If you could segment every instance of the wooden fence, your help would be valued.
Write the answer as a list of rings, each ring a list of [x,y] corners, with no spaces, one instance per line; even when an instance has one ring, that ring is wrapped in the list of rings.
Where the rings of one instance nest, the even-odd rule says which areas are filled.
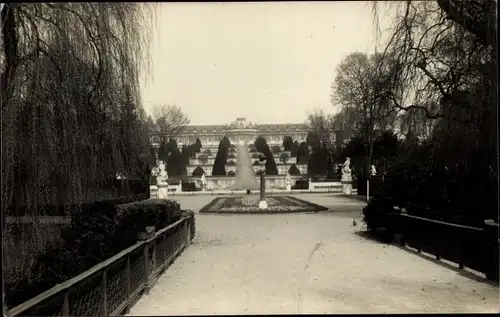
[[[488,279],[498,281],[499,271],[499,227],[498,223],[485,223],[480,227],[476,227],[457,224],[407,214],[403,213],[393,213],[389,215],[390,231],[401,236],[401,244],[415,249],[419,252],[425,252],[434,255],[438,261],[442,258],[458,264],[459,268],[463,269],[465,267],[484,273]]]
[[[195,234],[194,214],[180,220],[169,226],[156,232],[154,236],[146,240],[141,241],[107,260],[98,264],[92,268],[69,280],[57,285],[32,299],[9,310],[6,315],[10,317],[17,316],[114,316],[121,315],[128,310],[138,296],[145,291],[147,293],[161,273],[165,270],[190,242]]]

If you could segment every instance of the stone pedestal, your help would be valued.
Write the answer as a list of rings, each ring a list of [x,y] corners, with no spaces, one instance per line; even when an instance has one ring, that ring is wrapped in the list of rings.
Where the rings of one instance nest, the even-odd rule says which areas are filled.
[[[160,199],[168,199],[168,184],[162,184],[157,186],[158,188],[157,194],[158,193],[157,197]]]
[[[157,198],[158,196],[157,197],[158,186],[154,185],[150,185],[150,198]]]
[[[352,181],[342,181],[342,194],[347,195],[351,195],[352,193]]]
[[[291,186],[289,183],[286,187],[287,192],[288,191],[291,191]]]
[[[261,200],[259,203],[259,209],[267,209],[268,205],[266,200]]]

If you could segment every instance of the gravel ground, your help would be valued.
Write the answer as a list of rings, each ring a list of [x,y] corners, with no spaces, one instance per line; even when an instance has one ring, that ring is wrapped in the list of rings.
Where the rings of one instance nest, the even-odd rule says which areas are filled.
[[[130,315],[242,314],[343,313],[455,313],[499,312],[499,288],[474,275],[422,257],[398,247],[377,242],[365,237],[358,227],[352,225],[353,217],[359,218],[363,202],[334,195],[302,194],[296,197],[330,207],[331,211],[311,214],[249,215],[197,215],[197,235],[192,244],[160,278],[148,296],[143,296],[131,310]],[[214,198],[207,196],[176,197],[183,207],[197,210]]]

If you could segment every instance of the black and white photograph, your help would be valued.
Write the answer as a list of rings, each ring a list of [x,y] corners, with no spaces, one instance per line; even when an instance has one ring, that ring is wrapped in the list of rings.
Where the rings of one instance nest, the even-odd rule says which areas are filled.
[[[0,2],[1,204],[1,276],[3,317],[40,316],[125,316],[220,315],[500,313],[499,265],[499,169],[497,0],[397,0],[387,1],[135,2]]]

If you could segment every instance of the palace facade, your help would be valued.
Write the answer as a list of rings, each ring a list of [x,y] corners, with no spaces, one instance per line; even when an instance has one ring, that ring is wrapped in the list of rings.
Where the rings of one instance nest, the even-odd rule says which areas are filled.
[[[224,136],[227,136],[232,144],[236,144],[242,141],[248,144],[252,143],[260,136],[264,137],[269,146],[282,146],[283,138],[288,135],[292,137],[294,141],[302,142],[306,140],[308,129],[307,124],[255,124],[248,121],[244,118],[238,118],[234,121],[225,125],[187,125],[182,132],[175,138],[179,147],[185,145],[194,144],[198,137],[201,141],[203,148],[216,149]],[[151,142],[153,146],[159,147],[163,136],[162,133],[151,133]]]

